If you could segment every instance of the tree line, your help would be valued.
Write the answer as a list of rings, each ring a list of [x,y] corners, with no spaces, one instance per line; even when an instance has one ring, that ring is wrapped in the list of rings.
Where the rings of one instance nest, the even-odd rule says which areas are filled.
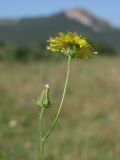
[[[51,57],[55,59],[62,59],[62,56],[54,56],[54,54],[50,55],[46,48],[47,44],[43,42],[43,43],[39,45],[23,46],[18,46],[14,44],[7,44],[3,42],[0,42],[0,61],[21,61],[25,62],[30,61],[36,61],[46,59],[50,60],[51,58]],[[99,55],[103,55],[114,56],[117,54],[115,49],[111,46],[107,44],[103,43],[98,43],[100,44],[93,44],[95,50],[99,52]]]

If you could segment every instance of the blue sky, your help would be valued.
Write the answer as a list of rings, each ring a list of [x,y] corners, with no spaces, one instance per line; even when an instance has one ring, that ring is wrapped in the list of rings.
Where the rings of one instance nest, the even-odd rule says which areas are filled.
[[[111,22],[115,25],[120,27],[120,4],[120,0],[0,0],[0,19],[7,18],[17,18],[33,16],[37,16],[50,15],[63,10],[69,8],[77,7],[86,9],[90,11],[100,18],[102,18],[106,19]]]

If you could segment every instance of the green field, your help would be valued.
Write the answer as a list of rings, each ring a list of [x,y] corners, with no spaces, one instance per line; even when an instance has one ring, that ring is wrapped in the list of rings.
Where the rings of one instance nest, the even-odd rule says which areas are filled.
[[[59,122],[52,135],[50,136],[46,145],[46,160],[120,160],[120,57],[97,57],[92,60],[84,61],[75,61],[72,63],[71,74],[64,106]],[[52,107],[46,111],[46,118],[45,122],[49,125],[50,120],[53,119],[58,107],[62,93],[66,72],[66,60],[59,62],[45,61],[25,63],[0,63],[0,160],[39,160],[39,131],[38,127],[39,115],[39,108],[35,104],[43,88],[46,83],[50,84]]]

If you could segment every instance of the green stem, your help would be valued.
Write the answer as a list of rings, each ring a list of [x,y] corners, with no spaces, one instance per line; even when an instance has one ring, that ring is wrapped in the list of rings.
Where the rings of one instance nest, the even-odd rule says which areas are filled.
[[[40,114],[40,160],[44,160],[44,146],[43,133],[43,115],[45,108],[42,108]]]
[[[66,92],[68,81],[70,72],[71,60],[71,56],[69,56],[68,59],[67,73],[66,79],[65,83],[62,97],[60,105],[56,116],[50,128],[43,138],[44,141],[47,139],[54,128],[55,127],[60,115],[60,114],[63,104],[64,99]]]

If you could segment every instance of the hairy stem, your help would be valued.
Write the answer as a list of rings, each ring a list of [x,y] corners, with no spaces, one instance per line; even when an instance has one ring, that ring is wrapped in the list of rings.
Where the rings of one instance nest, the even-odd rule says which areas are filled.
[[[71,56],[69,56],[68,59],[67,73],[66,79],[65,83],[62,97],[58,111],[54,120],[50,128],[43,138],[44,141],[48,138],[54,128],[55,127],[60,115],[61,110],[63,105],[63,103],[65,96],[68,82],[70,72],[71,60]]]
[[[40,114],[40,160],[44,160],[44,146],[43,133],[43,115],[45,108],[42,108]]]

